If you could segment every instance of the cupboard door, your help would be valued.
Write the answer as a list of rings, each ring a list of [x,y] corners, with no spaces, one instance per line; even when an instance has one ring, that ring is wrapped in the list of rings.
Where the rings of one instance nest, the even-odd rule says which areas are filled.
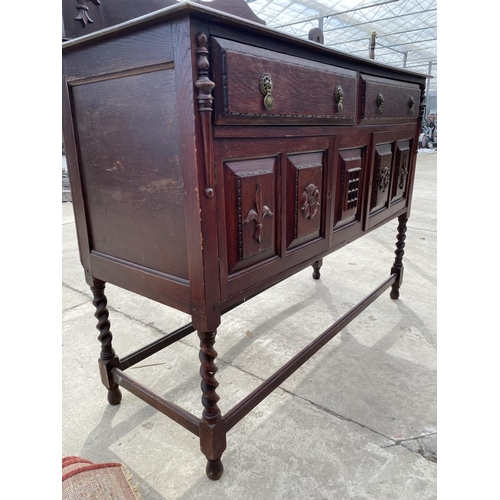
[[[287,188],[286,201],[287,209],[286,235],[287,249],[291,249],[320,237],[321,223],[325,211],[323,207],[326,199],[323,185],[325,158],[325,151],[287,155]]]
[[[336,202],[334,225],[334,230],[361,219],[362,193],[362,184],[364,169],[364,148],[352,148],[339,151],[340,185],[339,195]]]
[[[387,131],[373,134],[369,194],[369,205],[367,211],[367,219],[366,228],[371,228],[395,216],[409,205],[410,184],[414,174],[414,168],[415,154],[413,150],[415,129]]]
[[[411,140],[405,140],[396,142],[396,161],[394,171],[394,179],[393,183],[391,203],[394,203],[400,200],[406,196],[406,191],[410,164],[411,148]]]
[[[277,175],[276,157],[224,161],[224,175],[226,203],[226,221],[228,261],[228,269],[229,273],[236,271],[250,265],[255,264],[275,255],[277,251],[277,209],[276,197],[277,189]]]
[[[248,129],[249,137],[235,138],[218,138],[215,142],[215,160],[218,183],[217,202],[217,219],[219,245],[221,294],[224,300],[239,294],[244,290],[263,288],[275,275],[284,274],[327,251],[329,241],[327,230],[331,223],[331,192],[329,174],[332,170],[334,138],[331,134],[306,136],[296,129],[292,129],[297,135],[293,137],[272,137],[273,130],[268,131],[270,136],[257,140],[249,133],[261,131]]]
[[[378,144],[375,146],[374,159],[374,172],[372,180],[370,207],[370,216],[388,207],[389,199],[390,182],[392,177],[393,155],[394,143],[388,143],[386,144]]]

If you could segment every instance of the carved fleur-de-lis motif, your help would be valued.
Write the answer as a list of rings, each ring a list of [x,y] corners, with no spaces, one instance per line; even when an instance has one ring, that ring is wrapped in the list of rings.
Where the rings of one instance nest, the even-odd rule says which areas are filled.
[[[76,8],[78,9],[78,14],[76,18],[74,19],[79,20],[81,20],[85,26],[89,23],[87,22],[93,23],[94,21],[89,17],[88,13],[89,7],[88,9],[87,2],[89,0],[77,0],[77,4]],[[100,5],[100,0],[90,0],[96,5]]]
[[[385,167],[381,173],[380,171],[379,177],[379,181],[378,185],[381,192],[385,192],[389,184],[390,171],[389,167]]]
[[[399,169],[399,186],[398,184],[399,189],[403,189],[404,187],[405,179],[408,172],[406,165],[401,165]]]
[[[318,187],[313,184],[309,184],[302,194],[301,199],[301,207],[302,215],[307,219],[311,219],[315,217],[318,212],[320,205],[320,195]]]
[[[257,183],[256,187],[255,198],[255,209],[251,209],[248,213],[244,221],[245,225],[253,220],[255,224],[255,232],[254,239],[260,243],[262,238],[263,231],[262,227],[264,217],[269,216],[273,216],[273,214],[267,205],[263,205],[261,193],[261,189],[260,184]]]

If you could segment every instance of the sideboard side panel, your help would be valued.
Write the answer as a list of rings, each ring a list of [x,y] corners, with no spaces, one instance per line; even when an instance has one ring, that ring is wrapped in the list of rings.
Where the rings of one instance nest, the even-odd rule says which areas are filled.
[[[80,255],[87,283],[91,285],[97,279],[114,284],[185,312],[190,312],[190,285],[188,279],[188,260],[186,256],[185,199],[180,157],[180,139],[178,121],[178,100],[173,51],[172,22],[164,22],[135,31],[119,30],[111,34],[75,41],[63,47],[63,131]]]
[[[188,279],[184,219],[184,191],[179,155],[179,143],[174,69],[166,69],[77,85],[72,89],[73,105],[77,127],[81,173],[89,220],[92,250],[180,278]]]

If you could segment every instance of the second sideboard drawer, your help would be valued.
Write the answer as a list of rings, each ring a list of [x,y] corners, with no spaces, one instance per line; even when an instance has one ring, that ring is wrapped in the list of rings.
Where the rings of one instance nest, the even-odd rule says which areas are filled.
[[[215,119],[217,124],[248,124],[252,123],[285,124],[317,123],[335,125],[354,125],[356,116],[357,79],[356,72],[333,66],[246,45],[224,39],[212,38]]]
[[[421,94],[420,86],[416,84],[406,83],[365,75],[361,75],[361,103],[360,122],[377,123],[391,121],[409,121],[418,119]]]

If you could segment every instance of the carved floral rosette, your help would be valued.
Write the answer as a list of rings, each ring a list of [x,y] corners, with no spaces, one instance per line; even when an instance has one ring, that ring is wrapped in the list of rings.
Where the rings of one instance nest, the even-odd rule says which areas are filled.
[[[315,217],[318,212],[320,205],[320,193],[318,187],[313,184],[309,184],[302,194],[301,199],[301,211],[303,216],[307,219],[311,219]]]

